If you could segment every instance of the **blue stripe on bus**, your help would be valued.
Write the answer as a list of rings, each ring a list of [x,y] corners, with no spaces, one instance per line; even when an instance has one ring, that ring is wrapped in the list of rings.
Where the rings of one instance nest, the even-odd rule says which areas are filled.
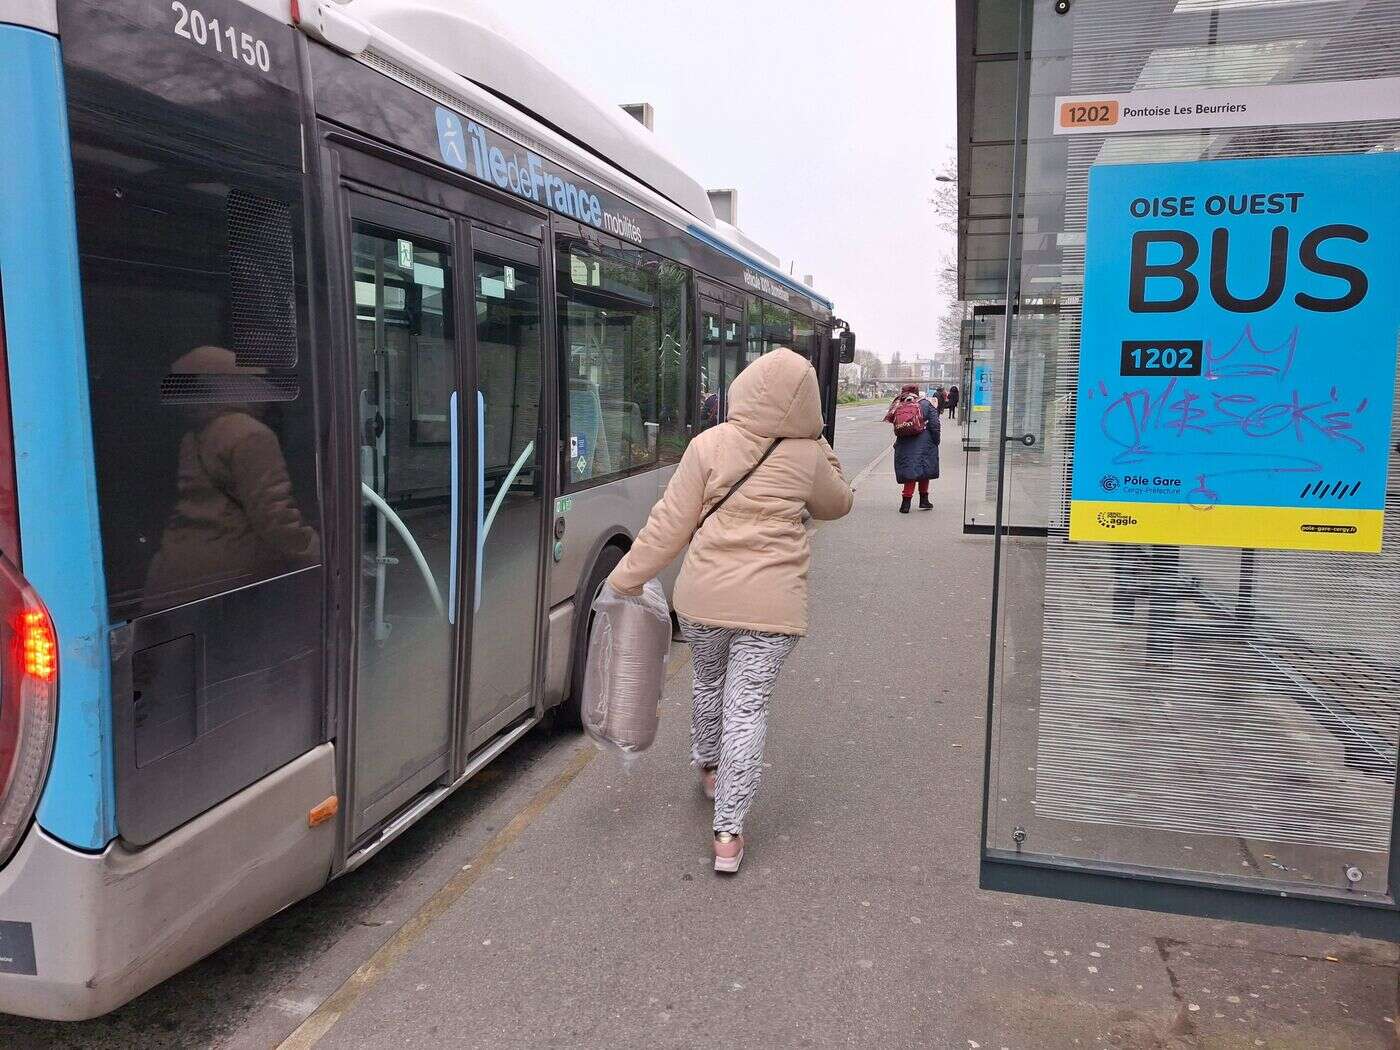
[[[833,309],[833,303],[762,261],[722,241],[711,232],[691,223],[687,228],[689,233],[716,250],[767,276],[787,288],[807,298],[824,306],[829,310]]]
[[[60,689],[56,746],[36,818],[46,831],[74,847],[98,850],[115,837],[106,595],[98,514],[77,246],[73,179],[63,76],[58,40],[37,31],[0,25],[0,221],[0,281],[8,355],[24,574],[45,602],[55,622],[60,644]]]

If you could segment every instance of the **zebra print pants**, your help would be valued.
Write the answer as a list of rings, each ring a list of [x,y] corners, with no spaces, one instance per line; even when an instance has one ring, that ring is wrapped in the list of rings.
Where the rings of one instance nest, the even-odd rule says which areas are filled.
[[[681,619],[683,635],[692,648],[694,671],[694,699],[692,729],[692,760],[698,766],[718,766],[714,815],[714,831],[739,834],[761,779],[769,701],[774,683],[784,662],[799,640],[796,636],[708,626]]]

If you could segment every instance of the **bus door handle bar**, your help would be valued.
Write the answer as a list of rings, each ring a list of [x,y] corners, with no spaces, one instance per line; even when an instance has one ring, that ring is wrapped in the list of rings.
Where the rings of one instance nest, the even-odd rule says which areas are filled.
[[[436,608],[440,615],[445,613],[442,597],[425,558],[422,552],[407,526],[385,500],[368,485],[362,481],[361,488],[363,497],[376,508],[395,529],[404,541],[421,572]]]
[[[482,598],[482,553],[484,548],[485,490],[485,408],[484,395],[478,389],[476,399],[477,478],[476,507],[476,541],[474,579],[474,596],[473,611],[479,611]]]
[[[477,584],[475,608],[479,610],[481,599],[482,560],[485,544],[498,513],[515,480],[528,462],[533,458],[535,443],[532,439],[525,448],[503,480],[490,509],[481,525],[478,535],[477,554]],[[478,508],[484,501],[484,462],[485,458],[484,437],[484,425],[479,422],[478,434],[479,442],[478,474],[483,498],[479,501]],[[483,417],[479,414],[479,421]]]
[[[451,395],[449,404],[450,422],[450,469],[451,473],[450,512],[449,600],[447,610],[447,621],[455,626],[458,590],[460,503],[460,457],[458,392],[454,390]]]

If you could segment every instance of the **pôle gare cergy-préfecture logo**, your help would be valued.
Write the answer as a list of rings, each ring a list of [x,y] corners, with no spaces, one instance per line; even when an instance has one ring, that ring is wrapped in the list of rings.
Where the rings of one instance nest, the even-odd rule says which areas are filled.
[[[1122,479],[1124,491],[1130,494],[1142,496],[1175,497],[1179,498],[1184,490],[1183,478],[1154,474],[1125,474]]]
[[[1116,491],[1120,486],[1119,478],[1115,475],[1109,474],[1105,474],[1100,480],[1099,484],[1103,491],[1109,493]]]

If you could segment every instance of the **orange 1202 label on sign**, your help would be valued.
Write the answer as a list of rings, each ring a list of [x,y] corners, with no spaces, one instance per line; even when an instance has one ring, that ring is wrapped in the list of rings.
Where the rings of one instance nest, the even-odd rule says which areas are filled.
[[[1065,128],[1096,127],[1109,127],[1117,124],[1120,116],[1120,106],[1117,100],[1103,100],[1099,101],[1079,101],[1062,103],[1060,110],[1060,127]]]

